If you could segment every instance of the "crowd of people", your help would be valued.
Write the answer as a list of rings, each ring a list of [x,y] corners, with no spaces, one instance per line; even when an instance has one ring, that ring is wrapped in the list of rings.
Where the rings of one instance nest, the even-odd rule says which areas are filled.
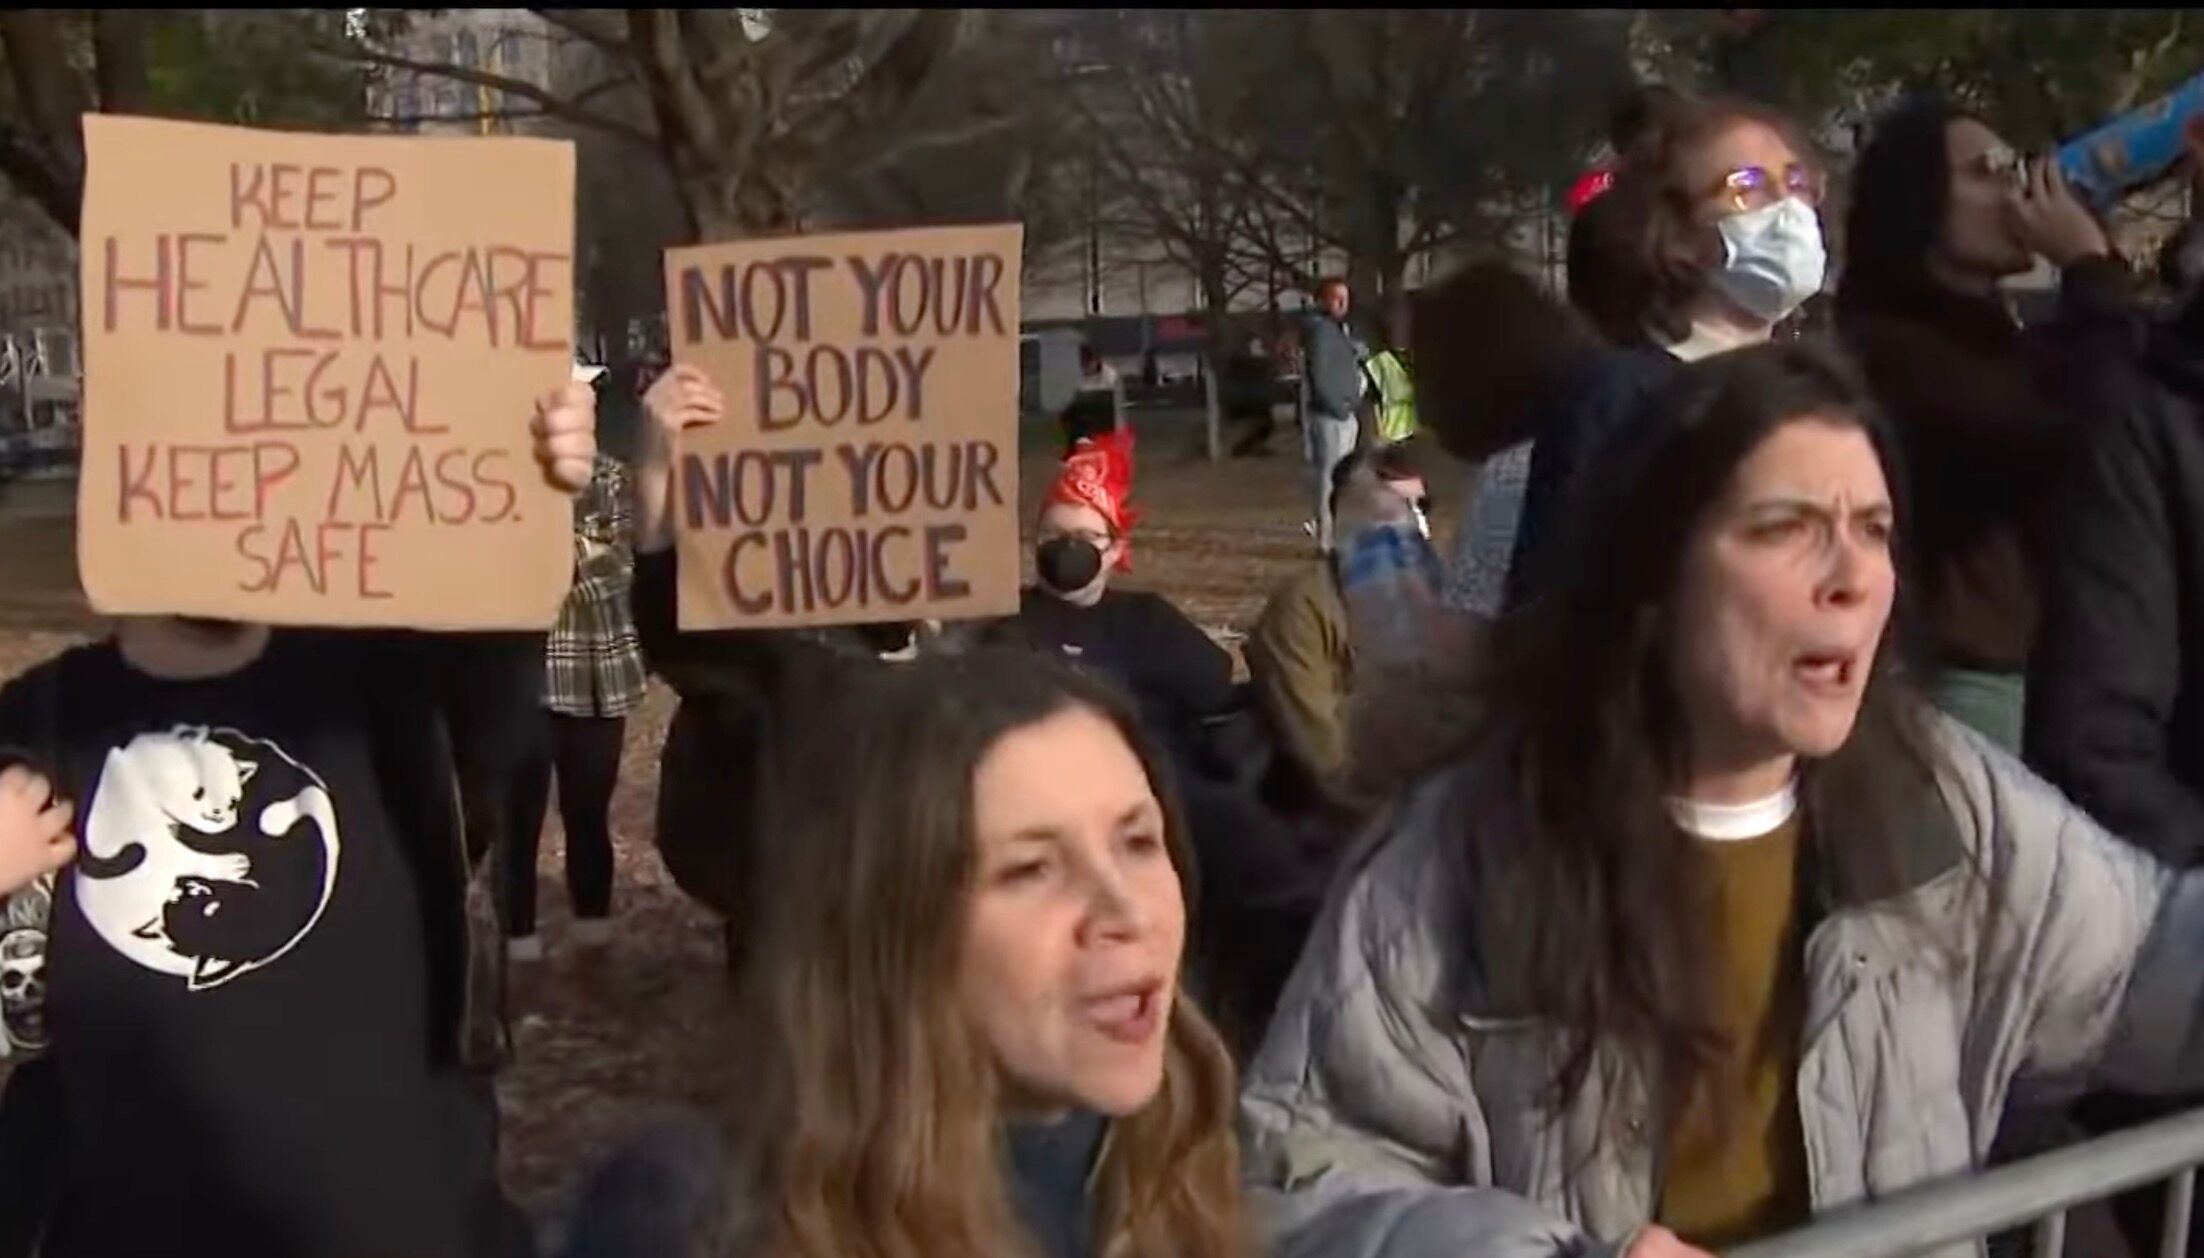
[[[414,1256],[1278,1255],[1335,1258],[1471,1254],[1690,1258],[2204,1097],[2204,758],[2193,628],[2204,602],[2204,304],[2193,232],[2141,283],[2050,163],[2017,154],[1986,120],[1932,99],[1906,102],[1877,126],[1852,175],[1841,269],[1825,241],[1825,164],[1792,120],[1758,104],[1645,91],[1615,120],[1611,175],[1588,187],[1571,227],[1566,301],[1493,264],[1465,268],[1362,337],[1345,283],[1322,282],[1302,333],[1312,552],[1254,623],[1240,683],[1230,654],[1164,597],[1134,589],[1136,441],[1098,359],[1034,529],[1033,580],[1014,615],[982,624],[683,632],[671,514],[680,434],[730,415],[717,382],[683,364],[649,384],[635,458],[602,457],[587,383],[544,396],[529,421],[541,474],[576,498],[573,589],[549,637],[295,631],[183,618],[128,620],[0,690],[0,1043],[17,1062],[0,1105],[0,1254]],[[613,906],[608,808],[625,719],[653,674],[680,698],[662,758],[656,846],[679,884],[725,922],[741,1106],[669,1120],[609,1151],[558,1220],[525,1219],[497,1183],[495,1098],[508,967],[537,959],[535,848],[555,776],[580,945],[601,941]],[[1434,549],[1423,446],[1437,441],[1476,465],[1450,563]],[[2056,317],[2023,327],[1998,287],[2042,261],[2060,275]],[[1795,330],[1835,274],[1834,333]]]

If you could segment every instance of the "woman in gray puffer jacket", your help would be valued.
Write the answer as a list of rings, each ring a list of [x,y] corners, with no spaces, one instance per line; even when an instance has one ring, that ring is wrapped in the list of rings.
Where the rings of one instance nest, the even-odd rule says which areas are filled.
[[[1886,435],[1851,370],[1815,349],[1783,344],[1722,354],[1685,369],[1647,424],[1607,455],[1552,598],[1498,628],[1474,734],[1411,794],[1327,909],[1248,1078],[1242,1113],[1245,1165],[1279,1254],[1347,1258],[1427,1254],[1686,1256],[1779,1232],[1822,1212],[1979,1167],[2014,1087],[2114,1079],[2132,1091],[2204,1084],[2204,1039],[2190,1035],[2204,990],[2204,882],[2178,877],[2107,834],[2009,758],[1919,703],[1895,658],[1897,475]],[[1352,561],[1399,551],[1359,538]]]

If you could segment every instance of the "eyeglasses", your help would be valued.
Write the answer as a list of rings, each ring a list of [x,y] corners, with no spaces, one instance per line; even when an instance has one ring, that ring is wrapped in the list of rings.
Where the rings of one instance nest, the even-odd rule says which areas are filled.
[[[1818,208],[1823,197],[1824,183],[1820,170],[1795,161],[1783,168],[1779,175],[1761,166],[1742,167],[1725,174],[1712,195],[1731,213],[1745,213],[1767,208],[1789,198],[1797,198],[1809,206]]]
[[[1961,164],[1960,169],[1966,173],[1987,179],[2018,184],[2025,178],[2025,159],[2015,150],[2002,144],[1995,144]]]

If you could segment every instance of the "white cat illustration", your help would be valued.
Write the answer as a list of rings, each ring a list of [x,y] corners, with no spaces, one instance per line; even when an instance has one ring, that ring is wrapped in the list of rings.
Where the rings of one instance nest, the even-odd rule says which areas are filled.
[[[240,826],[248,789],[262,765],[231,749],[257,746],[278,757],[283,753],[230,732],[183,726],[166,733],[142,733],[108,755],[87,819],[75,880],[78,904],[111,947],[147,968],[189,979],[194,988],[211,986],[274,959],[312,927],[334,886],[337,823],[327,791],[315,780],[289,798],[266,803],[248,825]],[[317,843],[326,849],[317,903],[296,905],[300,926],[270,955],[214,958],[178,943],[173,930],[178,908],[189,909],[204,921],[225,908],[224,889],[244,895],[257,886],[251,849],[272,842]],[[303,834],[300,823],[310,822],[319,834]]]

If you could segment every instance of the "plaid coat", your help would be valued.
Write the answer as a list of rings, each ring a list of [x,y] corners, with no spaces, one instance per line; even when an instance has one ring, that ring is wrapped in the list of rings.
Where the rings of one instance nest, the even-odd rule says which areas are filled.
[[[548,641],[545,706],[560,714],[583,717],[620,717],[638,707],[646,688],[646,673],[630,601],[634,575],[630,476],[624,463],[599,454],[591,483],[575,502],[575,564],[573,584]]]

